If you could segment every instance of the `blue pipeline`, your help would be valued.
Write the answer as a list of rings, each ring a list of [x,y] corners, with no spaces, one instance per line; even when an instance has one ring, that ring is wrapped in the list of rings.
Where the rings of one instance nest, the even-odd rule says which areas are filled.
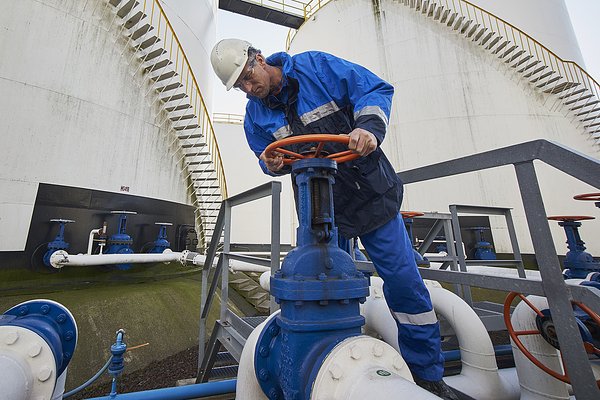
[[[116,399],[121,400],[184,400],[225,394],[230,393],[235,393],[237,379],[189,385],[179,387],[167,388],[144,391],[120,394],[113,396],[106,396],[87,399],[88,400],[112,400]]]
[[[452,350],[448,351],[443,351],[444,362],[456,361],[460,360],[460,350]],[[501,356],[508,355],[512,354],[512,345],[501,345],[494,347],[496,357],[497,356]]]

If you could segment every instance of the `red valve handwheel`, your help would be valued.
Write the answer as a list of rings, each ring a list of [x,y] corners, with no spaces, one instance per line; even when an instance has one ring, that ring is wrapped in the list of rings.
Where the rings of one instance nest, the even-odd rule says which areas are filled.
[[[425,214],[421,212],[411,211],[400,211],[401,214],[404,219],[417,217],[422,216]]]
[[[309,134],[307,135],[293,136],[279,140],[270,144],[265,150],[266,153],[278,152],[285,155],[283,161],[285,165],[289,165],[298,160],[308,158],[325,158],[333,160],[339,163],[350,161],[359,158],[361,155],[351,150],[344,151],[327,155],[323,157],[321,151],[325,143],[331,143],[333,142],[345,144],[349,143],[349,137],[344,135],[324,134]],[[294,144],[311,143],[319,143],[313,153],[305,155],[299,154],[282,147]]]
[[[523,301],[541,318],[546,316],[532,304],[523,294],[515,292],[510,292],[507,297],[504,304],[503,311],[504,321],[510,336],[514,343],[524,355],[527,358],[535,365],[546,373],[563,382],[571,384],[570,379],[567,373],[562,374],[546,366],[534,356],[531,353],[524,345],[519,338],[519,336],[541,334],[540,330],[534,330],[516,331],[512,325],[510,313],[510,308],[513,301],[517,296]],[[573,301],[572,304],[576,305],[595,321],[595,323],[600,325],[600,317],[588,307],[582,303]],[[584,348],[588,354],[593,354],[600,355],[600,350],[590,343],[584,341]],[[563,370],[567,371],[565,365],[561,355],[561,362],[563,366]],[[600,388],[600,379],[595,382]]]
[[[592,216],[550,216],[546,218],[549,220],[566,222],[569,221],[574,221],[591,220],[596,218]]]
[[[600,193],[588,193],[586,194],[580,194],[573,197],[575,200],[592,201],[600,201]]]

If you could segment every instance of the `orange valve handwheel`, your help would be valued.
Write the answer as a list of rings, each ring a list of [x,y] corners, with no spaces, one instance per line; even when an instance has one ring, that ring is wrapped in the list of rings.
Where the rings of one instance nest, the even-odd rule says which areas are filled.
[[[575,200],[592,201],[600,201],[600,193],[588,193],[586,194],[580,194],[573,197]]]
[[[531,303],[523,294],[515,292],[510,292],[507,297],[504,304],[503,311],[504,321],[510,336],[514,343],[524,355],[527,358],[535,365],[546,373],[563,382],[571,384],[570,379],[567,373],[562,374],[546,366],[533,355],[523,344],[519,337],[526,335],[543,335],[539,330],[532,330],[516,331],[513,326],[511,321],[510,308],[514,299],[518,297],[523,301],[540,317],[547,317]],[[600,325],[600,317],[588,307],[581,302],[571,302],[585,312],[595,323]],[[591,343],[584,341],[584,347],[587,353],[592,354],[600,355],[600,350]],[[565,372],[564,361],[561,355],[561,361]],[[595,382],[600,388],[600,379]]]
[[[349,144],[349,136],[332,134],[306,134],[308,135],[293,136],[276,141],[270,144],[265,150],[266,153],[278,152],[285,156],[283,160],[285,165],[289,165],[301,159],[312,158],[325,158],[333,160],[339,163],[350,161],[359,158],[361,155],[351,150],[344,151],[323,156],[321,152],[325,143],[336,143]],[[302,144],[304,143],[318,143],[317,147],[313,153],[306,155],[299,154],[282,147],[294,144]]]
[[[419,217],[424,215],[424,213],[415,211],[401,211],[400,213],[404,219]]]
[[[596,218],[592,216],[550,216],[546,218],[549,220],[557,221],[568,222],[566,221],[572,222],[576,221],[591,220]]]

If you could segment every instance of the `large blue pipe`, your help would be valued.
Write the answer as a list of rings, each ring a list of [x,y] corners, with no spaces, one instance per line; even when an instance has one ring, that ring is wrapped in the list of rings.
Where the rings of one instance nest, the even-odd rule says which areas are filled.
[[[167,388],[144,391],[120,394],[112,397],[109,394],[108,396],[92,398],[88,400],[175,400],[184,400],[230,393],[235,393],[237,379],[228,380],[189,385],[178,387]]]

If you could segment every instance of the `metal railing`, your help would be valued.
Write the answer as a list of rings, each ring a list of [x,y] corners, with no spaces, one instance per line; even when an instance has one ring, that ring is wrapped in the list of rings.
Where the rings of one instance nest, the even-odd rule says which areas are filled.
[[[220,341],[238,361],[247,336],[235,334],[235,330],[242,330],[249,334],[250,326],[228,309],[229,289],[229,280],[228,271],[229,259],[235,259],[254,264],[270,267],[273,274],[280,266],[280,196],[282,187],[280,182],[269,182],[234,196],[223,201],[219,213],[202,272],[199,333],[199,349],[197,383],[207,381],[210,363],[218,348],[216,341]],[[271,196],[271,248],[269,259],[254,257],[231,253],[232,208],[244,204]],[[221,288],[220,305],[220,315],[206,349],[205,345],[207,330],[207,320],[219,283]],[[270,312],[274,312],[278,307],[271,295],[270,302]],[[212,279],[210,280],[212,268],[219,249],[221,249]]]
[[[565,367],[569,373],[577,399],[597,399],[600,393],[590,367],[588,361],[572,310],[571,300],[585,302],[595,313],[600,313],[600,291],[594,288],[579,286],[569,286],[565,283],[548,222],[533,162],[538,160],[600,190],[600,161],[586,156],[554,143],[544,140],[537,140],[486,152],[402,172],[398,174],[406,185],[446,177],[509,165],[514,167],[542,281],[535,281],[517,278],[487,276],[465,272],[420,269],[423,278],[437,280],[464,285],[504,291],[514,291],[547,297],[565,362]]]
[[[438,10],[456,14],[455,19],[467,19],[473,21],[474,25],[502,36],[524,52],[520,59],[530,56],[528,63],[537,61],[549,67],[568,82],[577,85],[578,90],[585,89],[592,95],[583,106],[582,109],[595,104],[594,101],[600,99],[600,84],[576,62],[563,59],[538,41],[520,29],[501,18],[466,0],[395,0],[418,10],[427,8],[426,13],[433,16]],[[326,5],[331,0],[310,0],[304,7],[304,15],[305,21]],[[286,41],[286,49],[289,50],[292,41],[298,30],[289,29]],[[580,121],[585,122],[594,108],[592,107],[587,115],[584,111],[577,113]],[[595,120],[586,124],[591,125]],[[549,76],[548,81],[553,77]]]
[[[237,114],[219,113],[213,113],[213,121],[214,123],[218,123],[235,124],[239,125],[244,123],[244,115]]]

